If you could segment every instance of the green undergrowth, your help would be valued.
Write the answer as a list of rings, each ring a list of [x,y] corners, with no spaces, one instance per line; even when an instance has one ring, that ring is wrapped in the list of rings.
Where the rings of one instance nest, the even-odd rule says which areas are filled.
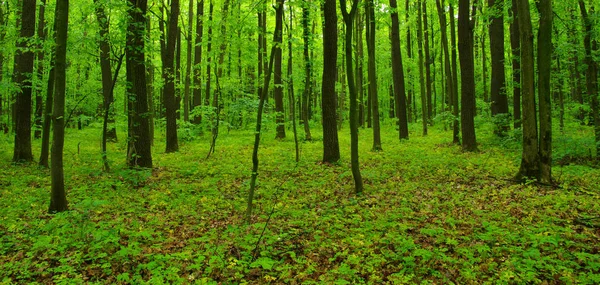
[[[108,154],[113,170],[110,174],[101,172],[100,129],[94,127],[81,131],[67,130],[65,157],[65,175],[70,211],[54,215],[47,214],[50,186],[49,171],[36,166],[11,164],[12,138],[0,135],[0,284],[30,283],[149,284],[480,284],[598,284],[600,280],[600,202],[600,171],[591,160],[578,158],[592,156],[593,141],[591,128],[570,124],[564,133],[555,132],[554,175],[560,187],[515,183],[512,179],[519,166],[521,148],[517,132],[500,139],[492,135],[493,126],[484,123],[478,128],[479,153],[464,153],[451,142],[451,133],[437,125],[423,138],[417,124],[411,125],[411,139],[399,142],[390,121],[383,126],[383,152],[371,152],[371,129],[360,129],[360,159],[366,192],[354,196],[352,175],[349,166],[349,138],[347,126],[340,131],[341,161],[334,165],[322,164],[321,130],[315,125],[312,130],[314,142],[301,142],[301,161],[295,164],[292,132],[282,141],[275,140],[273,127],[264,133],[259,154],[260,164],[254,215],[251,226],[243,223],[250,177],[253,136],[251,131],[222,130],[214,154],[206,160],[209,143],[208,134],[182,142],[179,153],[164,154],[163,130],[158,129],[153,154],[155,168],[151,170],[131,170],[124,167],[126,146],[122,131],[118,142],[110,145]],[[39,141],[34,141],[34,153],[39,153]]]

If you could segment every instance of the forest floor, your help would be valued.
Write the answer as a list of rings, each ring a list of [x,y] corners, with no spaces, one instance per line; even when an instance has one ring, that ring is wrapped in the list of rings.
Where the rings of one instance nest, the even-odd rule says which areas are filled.
[[[264,132],[259,155],[260,163],[254,217],[250,226],[243,222],[251,171],[252,131],[221,131],[214,154],[206,160],[209,143],[208,134],[180,143],[181,151],[165,155],[162,129],[158,129],[153,154],[155,168],[151,170],[129,170],[124,166],[126,145],[123,131],[118,143],[110,144],[109,153],[113,172],[103,174],[100,151],[100,129],[96,126],[81,131],[67,130],[65,157],[65,176],[70,211],[54,215],[47,214],[50,186],[49,171],[34,165],[11,165],[13,137],[0,134],[0,284],[26,283],[155,284],[169,283],[230,284],[594,284],[600,283],[600,169],[588,159],[593,148],[593,133],[590,127],[568,125],[565,134],[555,131],[554,174],[559,187],[515,183],[512,179],[519,167],[521,147],[516,133],[502,139],[493,136],[490,126],[484,124],[478,129],[479,153],[463,153],[458,146],[451,144],[451,132],[432,127],[428,136],[423,137],[417,124],[411,125],[411,140],[399,142],[390,121],[383,126],[383,152],[371,152],[372,133],[369,128],[360,130],[360,161],[365,187],[364,195],[354,196],[352,177],[349,166],[349,138],[347,125],[340,131],[341,161],[336,165],[321,164],[322,151],[321,130],[315,125],[312,130],[314,142],[301,142],[301,162],[295,163],[292,133],[283,141],[274,140],[274,127]],[[37,158],[40,141],[35,140],[34,153]],[[180,130],[182,137],[192,130]]]

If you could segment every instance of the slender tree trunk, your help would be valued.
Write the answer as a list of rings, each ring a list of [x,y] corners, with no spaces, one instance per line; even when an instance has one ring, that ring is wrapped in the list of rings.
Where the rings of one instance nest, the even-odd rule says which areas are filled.
[[[202,48],[204,5],[204,0],[198,0],[197,3],[196,32],[194,52],[193,85],[193,92],[192,109],[201,107],[202,103],[202,90],[201,86],[202,62]],[[201,112],[198,110],[196,110],[196,115],[192,121],[197,124],[201,123]]]
[[[212,38],[213,18],[213,13],[214,5],[212,0],[210,0],[209,11],[208,27],[207,50],[207,67],[206,78],[205,101],[205,106],[210,106],[211,92],[211,82],[212,52],[212,44],[213,36]]]
[[[155,114],[154,97],[154,68],[151,57],[146,58],[146,70],[147,90],[148,112],[149,125],[149,129],[150,145],[154,145],[154,130],[155,132],[154,123]],[[151,21],[149,17],[146,17],[146,39],[148,43],[151,43],[152,41],[150,37],[151,27]],[[114,84],[116,81],[116,76],[113,80],[113,91],[114,89]]]
[[[504,27],[503,12],[504,0],[488,0],[488,4],[492,13],[492,17],[489,29],[490,45],[491,60],[492,76],[490,90],[492,116],[501,115],[496,120],[496,127],[495,132],[499,135],[504,136],[509,129],[508,108],[508,102],[506,94],[506,83],[504,63],[505,62]]]
[[[511,12],[512,16],[512,21],[510,25],[510,37],[512,57],[513,97],[513,120],[515,129],[521,128],[521,89],[520,44],[519,19],[517,5],[517,0],[511,0],[512,2]]]
[[[414,88],[412,72],[411,71],[410,64],[407,70],[406,75],[408,79],[409,84],[407,90],[407,118],[409,123],[413,123],[413,117],[416,117],[416,114],[413,114],[417,111],[413,107],[414,103],[413,88]],[[412,62],[413,53],[412,52],[412,48],[411,33],[410,26],[412,25],[406,24],[406,35],[407,57],[409,62]],[[405,22],[410,24],[410,5],[408,4],[412,1],[405,1]]]
[[[183,106],[184,114],[184,121],[189,122],[190,99],[190,95],[192,66],[192,42],[193,38],[192,34],[193,20],[193,6],[194,8],[193,1],[195,0],[189,0],[188,15],[188,25],[187,40],[186,63],[185,85],[184,90],[184,108]]]
[[[363,182],[359,167],[358,144],[358,123],[357,96],[355,84],[352,55],[352,35],[354,19],[356,13],[359,0],[354,0],[350,12],[347,11],[346,0],[340,0],[341,9],[346,28],[345,39],[346,72],[350,97],[350,117],[351,149],[351,165],[355,186],[355,193],[360,195],[363,191]]]
[[[586,57],[584,58],[587,65],[586,78],[586,84],[587,94],[590,100],[594,125],[596,148],[596,157],[600,159],[600,106],[598,100],[598,64],[593,56],[598,49],[596,39],[592,39],[593,27],[593,21],[588,14],[583,0],[578,1],[582,17],[584,19],[585,31],[584,44]]]
[[[452,101],[453,109],[452,113],[454,118],[453,123],[453,143],[460,144],[459,133],[460,132],[459,101],[458,85],[459,85],[458,71],[457,56],[456,31],[454,7],[454,3],[449,3],[449,13],[451,33],[452,60],[452,64],[453,92],[452,91],[453,96]]]
[[[276,125],[277,123],[276,132],[276,138],[281,139],[285,138],[285,121],[284,110],[283,95],[282,72],[282,49],[280,46],[275,52],[274,65],[274,98],[276,110]],[[276,25],[283,25],[283,10],[284,0],[278,0],[277,8],[276,13]],[[278,36],[282,38],[282,35]]]
[[[520,48],[522,91],[523,145],[522,158],[519,171],[516,176],[516,180],[522,180],[527,177],[539,178],[539,171],[540,159],[538,151],[538,139],[535,95],[535,76],[533,48],[533,34],[530,13],[529,0],[517,0],[517,6],[519,18]]]
[[[175,68],[174,72],[175,104],[174,102],[175,108],[175,112],[176,120],[181,120],[181,84],[182,80],[181,63],[181,45],[182,47],[181,40],[182,33],[180,25],[177,28],[177,39],[175,49]]]
[[[17,50],[15,54],[15,63],[14,76],[16,85],[20,87],[20,89],[16,96],[15,111],[15,138],[13,162],[28,162],[33,160],[31,141],[32,86],[31,77],[33,71],[34,61],[34,55],[33,50],[29,48],[29,39],[33,38],[35,33],[35,24],[36,0],[23,0],[21,4],[22,10],[22,20],[20,32],[16,44]]]
[[[103,99],[104,99],[103,106],[108,113],[107,123],[114,123],[114,110],[109,109],[114,100],[112,90],[113,81],[112,78],[112,71],[110,55],[110,48],[109,25],[108,19],[105,12],[104,7],[98,0],[94,0],[96,7],[95,11],[99,26],[100,27],[99,32],[100,37],[99,41],[100,51],[100,63],[102,83]],[[105,136],[106,139],[116,141],[117,139],[116,129],[115,129],[114,124],[109,131],[108,127]]]
[[[419,0],[417,5],[418,9],[417,30],[418,53],[419,69],[419,77],[420,93],[421,101],[422,119],[422,123],[423,135],[426,136],[427,134],[427,97],[425,83],[423,65],[424,67],[423,46],[423,15],[421,7],[422,3],[422,0]]]
[[[41,0],[41,5],[39,5],[38,20],[37,34],[39,42],[38,50],[36,55],[37,59],[37,71],[36,69],[37,82],[35,90],[36,97],[35,104],[35,125],[34,138],[37,139],[41,138],[42,128],[43,104],[42,87],[44,75],[44,58],[45,52],[43,46],[43,44],[46,39],[46,33],[47,25],[45,19],[45,12],[46,0]],[[0,13],[0,17],[3,17],[2,13]],[[0,67],[0,74],[2,70]],[[0,118],[1,116],[1,109],[0,111]]]
[[[431,70],[431,66],[433,59],[430,53],[429,33],[428,26],[427,1],[423,1],[422,6],[423,27],[422,27],[424,35],[423,34],[424,40],[425,62],[425,68],[426,90],[427,98],[426,102],[427,108],[427,122],[430,123],[433,116],[432,86]]]
[[[475,91],[474,70],[473,47],[473,35],[474,23],[471,19],[470,11],[471,9],[469,0],[459,0],[458,34],[459,38],[459,48],[461,68],[461,105],[462,145],[463,151],[476,151],[477,147],[474,124],[475,108]]]
[[[299,146],[297,133],[296,118],[294,91],[293,76],[293,35],[292,31],[293,27],[293,9],[290,9],[289,14],[288,39],[288,59],[287,66],[288,94],[290,118],[292,122],[293,132],[294,136],[295,154],[295,161],[299,163],[300,157]],[[241,70],[240,75],[241,77]]]
[[[163,94],[164,103],[166,110],[166,153],[178,151],[177,124],[177,113],[176,89],[175,82],[177,79],[177,71],[175,68],[174,63],[175,51],[178,35],[179,0],[172,0],[171,7],[171,11],[169,15],[168,31],[165,56],[163,63],[163,78],[165,82]]]
[[[8,101],[8,95],[5,91],[0,94],[0,132],[7,134],[8,132],[8,124],[3,121],[6,107],[3,104],[3,100]],[[3,50],[0,50],[0,83],[3,83],[4,75],[4,65],[5,55]],[[0,27],[5,27],[5,16],[4,7],[7,3],[3,2],[0,2]],[[5,29],[0,29],[0,42],[4,42],[6,34]]]
[[[399,27],[399,23],[397,9],[397,0],[390,0],[390,7],[392,8],[391,19],[392,23],[391,32],[391,46],[392,44],[391,52],[393,76],[394,87],[393,90],[394,91],[395,113],[399,128],[399,139],[409,139],[407,113],[406,94],[404,78],[404,71],[400,46]]]
[[[47,85],[46,97],[44,114],[44,118],[42,132],[42,139],[40,155],[39,162],[39,166],[47,168],[49,167],[49,157],[51,124],[52,120],[53,99],[54,95],[55,75],[55,59],[56,55],[54,50],[51,50],[50,55],[50,67]],[[56,20],[53,28],[56,30]],[[56,37],[54,40],[56,41]]]
[[[51,160],[51,196],[49,209],[49,213],[64,212],[68,208],[64,186],[63,158],[64,140],[64,124],[65,120],[64,116],[66,85],[66,64],[67,40],[69,0],[57,0],[55,13],[56,41],[56,73],[55,77],[56,81],[55,85],[56,91],[53,110],[53,136]],[[35,13],[35,7],[30,7],[23,5],[23,12],[32,9]],[[24,15],[24,20],[29,19]]]
[[[355,27],[356,35],[355,39],[356,45],[356,50],[355,54],[356,58],[356,80],[357,92],[359,99],[359,127],[365,127],[366,116],[365,111],[365,103],[363,75],[363,53],[363,26],[362,15],[360,11],[361,6],[357,6],[356,29]],[[342,77],[341,82],[345,85],[345,81]]]
[[[334,163],[340,159],[340,154],[338,136],[336,125],[336,106],[337,108],[335,85],[336,81],[338,41],[337,25],[336,0],[325,0],[323,7],[324,22],[323,29],[323,70],[321,90],[322,94],[321,98],[322,108],[323,144],[323,162]]]
[[[552,43],[553,16],[551,0],[539,0],[538,5],[540,16],[537,49],[538,76],[539,104],[540,128],[539,146],[540,166],[540,181],[543,183],[552,183],[552,178],[551,166],[552,160],[552,111],[550,82],[552,55],[553,48]]]
[[[311,35],[309,28],[310,13],[309,2],[305,1],[304,0],[302,8],[302,16],[303,38],[304,43],[303,48],[303,53],[305,70],[304,87],[301,106],[302,110],[301,121],[302,119],[305,135],[305,141],[312,141],[312,136],[310,131],[309,122],[309,99],[311,93],[312,81],[312,64],[310,59],[309,54]]]
[[[436,5],[438,13],[441,30],[442,44],[445,59],[444,62],[445,75],[446,79],[446,87],[448,91],[449,96],[449,104],[454,106],[454,98],[458,96],[454,92],[455,90],[454,85],[456,84],[456,80],[453,75],[450,59],[450,54],[448,44],[448,40],[446,24],[446,16],[444,12],[445,6],[443,1],[437,0]],[[457,127],[453,133],[453,142],[458,145],[459,142]],[[454,122],[453,126],[457,126],[455,118],[453,121]]]
[[[367,40],[368,54],[368,67],[369,91],[371,100],[373,124],[373,144],[372,151],[378,151],[382,150],[381,142],[380,129],[379,106],[377,76],[376,72],[375,47],[375,35],[376,31],[375,12],[375,6],[373,0],[368,0],[367,4],[368,8],[366,12],[369,14],[367,26],[369,31]]]

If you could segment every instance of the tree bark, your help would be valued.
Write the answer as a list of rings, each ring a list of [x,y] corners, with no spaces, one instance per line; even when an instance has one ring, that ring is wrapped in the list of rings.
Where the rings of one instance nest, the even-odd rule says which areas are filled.
[[[428,131],[427,128],[427,120],[428,122],[427,113],[428,115],[427,106],[427,96],[425,84],[424,73],[424,69],[423,40],[423,15],[421,7],[422,7],[422,1],[420,0],[417,3],[418,10],[417,29],[418,54],[419,74],[420,95],[421,99],[422,123],[423,136],[426,136]]]
[[[312,91],[311,89],[312,85],[312,64],[309,57],[310,41],[312,36],[309,29],[310,13],[309,6],[309,2],[305,1],[303,2],[302,11],[303,43],[303,52],[305,72],[304,84],[304,88],[302,96],[301,109],[301,121],[302,119],[305,135],[305,141],[312,141],[312,136],[310,131],[309,120],[309,98]]]
[[[586,31],[584,39],[585,55],[585,61],[587,65],[586,78],[586,84],[587,94],[590,100],[594,125],[596,149],[596,157],[600,159],[600,108],[598,100],[598,64],[594,59],[593,55],[598,49],[596,39],[592,39],[593,28],[592,24],[592,20],[588,14],[583,0],[579,0],[579,5],[582,17],[584,19],[585,31]]]
[[[520,43],[519,20],[517,5],[517,0],[511,0],[512,2],[511,12],[513,21],[510,25],[510,37],[512,57],[513,102],[513,120],[515,129],[521,128],[521,95],[520,50]]]
[[[323,146],[323,162],[334,163],[340,159],[340,154],[338,136],[336,125],[336,110],[337,104],[335,86],[336,81],[338,40],[337,27],[336,0],[325,0],[323,7],[324,22],[323,29],[323,60],[322,90],[321,102],[322,106]]]
[[[171,7],[171,11],[169,17],[169,24],[167,37],[166,50],[163,65],[163,78],[165,82],[163,94],[164,103],[166,110],[166,152],[168,153],[178,151],[177,124],[177,116],[176,112],[177,108],[177,102],[175,96],[175,86],[176,76],[177,76],[174,64],[175,50],[178,34],[179,0],[172,0]]]
[[[431,66],[433,59],[430,53],[429,33],[428,26],[427,1],[423,1],[422,5],[423,29],[424,46],[425,64],[425,76],[427,100],[426,99],[427,111],[427,122],[431,124],[431,120],[433,117],[433,111],[432,88]]]
[[[504,63],[505,61],[504,26],[503,14],[504,0],[488,0],[489,10],[492,16],[489,28],[491,63],[491,82],[490,91],[492,116],[500,115],[496,120],[496,126],[495,133],[503,137],[509,129],[508,106],[508,102],[506,94],[506,83]]]
[[[46,34],[47,24],[45,18],[45,14],[46,0],[41,0],[41,5],[39,5],[38,20],[37,34],[39,42],[38,50],[36,55],[37,59],[37,71],[36,69],[37,82],[35,90],[36,95],[35,106],[35,124],[34,139],[40,139],[42,132],[43,101],[42,91],[42,87],[44,75],[44,58],[45,54],[44,47],[44,43],[46,39]],[[0,17],[3,17],[2,13],[0,13]],[[1,115],[1,106],[0,108],[0,117]],[[0,74],[2,70],[0,67]]]
[[[282,47],[280,46],[275,50],[274,67],[274,97],[276,113],[276,138],[281,139],[285,138],[285,121],[284,108],[283,95],[282,72]],[[277,0],[276,19],[276,25],[283,25],[283,12],[284,0]],[[282,35],[278,35],[279,38],[282,38]],[[283,33],[280,29],[279,33]]]
[[[453,106],[454,104],[454,98],[458,96],[454,92],[455,90],[454,85],[458,83],[456,83],[456,78],[453,77],[453,74],[450,59],[450,53],[448,45],[448,40],[446,24],[446,16],[444,12],[445,7],[443,0],[442,0],[440,4],[440,0],[436,0],[436,4],[441,30],[441,36],[442,46],[444,53],[444,68],[445,72],[444,73],[446,81],[446,87],[448,91],[449,95],[449,104]],[[458,130],[453,133],[453,142],[457,144],[459,143]],[[455,118],[453,121],[453,126],[457,126]]]
[[[199,0],[197,3],[196,32],[194,54],[193,83],[193,88],[192,111],[196,108],[200,108],[202,104],[202,90],[201,86],[202,62],[202,46],[203,28],[204,0]],[[201,123],[201,111],[195,110],[195,115],[193,122],[197,124]]]
[[[399,27],[399,23],[397,9],[397,0],[390,0],[390,7],[392,8],[391,19],[392,23],[391,32],[391,51],[394,91],[395,113],[399,128],[399,139],[408,139],[409,137],[407,116],[406,95],[404,76],[404,71],[400,46]]]
[[[452,60],[452,78],[454,79],[453,84],[453,95],[452,101],[453,109],[452,113],[454,118],[453,123],[453,143],[460,144],[459,134],[460,130],[459,111],[460,111],[459,102],[459,95],[458,88],[459,84],[458,71],[457,56],[456,31],[454,7],[454,3],[449,3],[449,9],[451,34]]]
[[[20,33],[16,44],[17,50],[15,54],[15,62],[14,77],[16,85],[21,87],[16,96],[15,111],[15,137],[13,162],[28,162],[33,160],[31,141],[31,123],[32,101],[32,87],[31,76],[33,71],[34,61],[34,54],[29,42],[34,37],[35,29],[35,24],[36,0],[23,0],[21,4],[22,10],[22,17]]]
[[[552,44],[553,15],[552,8],[552,0],[541,0],[537,3],[540,16],[537,47],[538,79],[539,101],[540,130],[539,141],[540,173],[540,181],[543,183],[552,183],[552,178],[551,166],[552,160],[552,116],[551,95],[550,82],[552,54],[553,49]]]
[[[461,70],[461,114],[462,136],[462,149],[465,151],[476,151],[477,147],[474,124],[475,106],[475,92],[474,69],[473,46],[473,21],[470,14],[471,9],[469,0],[459,0],[458,34],[459,40],[459,50]]]
[[[379,110],[378,89],[376,69],[376,62],[375,58],[376,54],[375,43],[376,23],[375,16],[375,6],[373,0],[368,0],[367,7],[368,18],[367,27],[369,31],[367,40],[368,56],[368,68],[369,88],[372,110],[373,141],[372,151],[378,151],[382,150],[381,142]]]
[[[94,0],[96,7],[95,11],[99,26],[99,33],[100,37],[99,41],[100,53],[100,63],[102,84],[103,100],[103,108],[108,110],[109,116],[107,120],[108,123],[114,123],[114,108],[110,107],[114,99],[112,88],[113,83],[110,53],[109,23],[103,5],[98,0]],[[106,140],[110,140],[117,141],[117,136],[114,124],[108,131],[108,128],[105,136]]]
[[[55,14],[56,49],[55,94],[53,112],[52,118],[53,122],[53,136],[51,160],[51,196],[49,209],[49,213],[64,212],[68,208],[64,186],[63,158],[64,140],[64,125],[65,121],[64,114],[66,86],[66,62],[69,4],[69,0],[57,0]],[[33,8],[35,12],[35,7],[28,7],[24,5],[23,12]]]
[[[189,117],[191,104],[190,94],[191,92],[190,87],[191,89],[192,71],[192,42],[193,38],[192,34],[193,28],[193,15],[194,17],[193,8],[194,7],[193,2],[195,0],[189,0],[188,15],[188,24],[187,39],[186,62],[185,84],[184,89],[184,102],[183,106],[184,116],[184,121],[189,123]]]

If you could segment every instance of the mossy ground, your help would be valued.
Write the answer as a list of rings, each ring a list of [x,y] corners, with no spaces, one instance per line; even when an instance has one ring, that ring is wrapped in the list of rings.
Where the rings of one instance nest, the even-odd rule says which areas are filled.
[[[493,136],[491,126],[482,123],[478,129],[479,153],[464,153],[451,142],[451,133],[435,126],[427,137],[421,137],[418,124],[411,125],[411,140],[399,142],[390,121],[383,124],[383,152],[371,152],[371,129],[360,130],[360,159],[365,188],[364,195],[354,196],[352,177],[349,166],[349,138],[347,126],[340,133],[342,160],[336,166],[319,163],[322,155],[321,130],[313,125],[315,141],[301,143],[301,161],[295,164],[291,130],[284,141],[274,140],[274,127],[264,132],[260,150],[260,166],[254,216],[251,226],[243,223],[250,177],[253,136],[251,131],[221,131],[215,154],[205,159],[210,144],[208,134],[181,143],[181,151],[165,155],[162,130],[158,129],[153,154],[155,168],[151,171],[125,169],[125,134],[120,132],[120,142],[110,145],[111,173],[101,172],[100,128],[67,131],[65,155],[65,173],[70,211],[54,215],[47,214],[50,186],[49,171],[34,165],[11,165],[12,137],[0,136],[0,283],[111,283],[287,284],[598,284],[600,280],[600,231],[595,219],[600,216],[600,170],[591,165],[562,163],[554,167],[554,176],[561,187],[538,186],[533,183],[519,184],[512,181],[520,160],[520,144],[512,136],[502,139]],[[592,128],[567,125],[565,134],[555,133],[555,160],[589,155],[593,142]],[[34,141],[34,154],[39,154],[39,141]]]

